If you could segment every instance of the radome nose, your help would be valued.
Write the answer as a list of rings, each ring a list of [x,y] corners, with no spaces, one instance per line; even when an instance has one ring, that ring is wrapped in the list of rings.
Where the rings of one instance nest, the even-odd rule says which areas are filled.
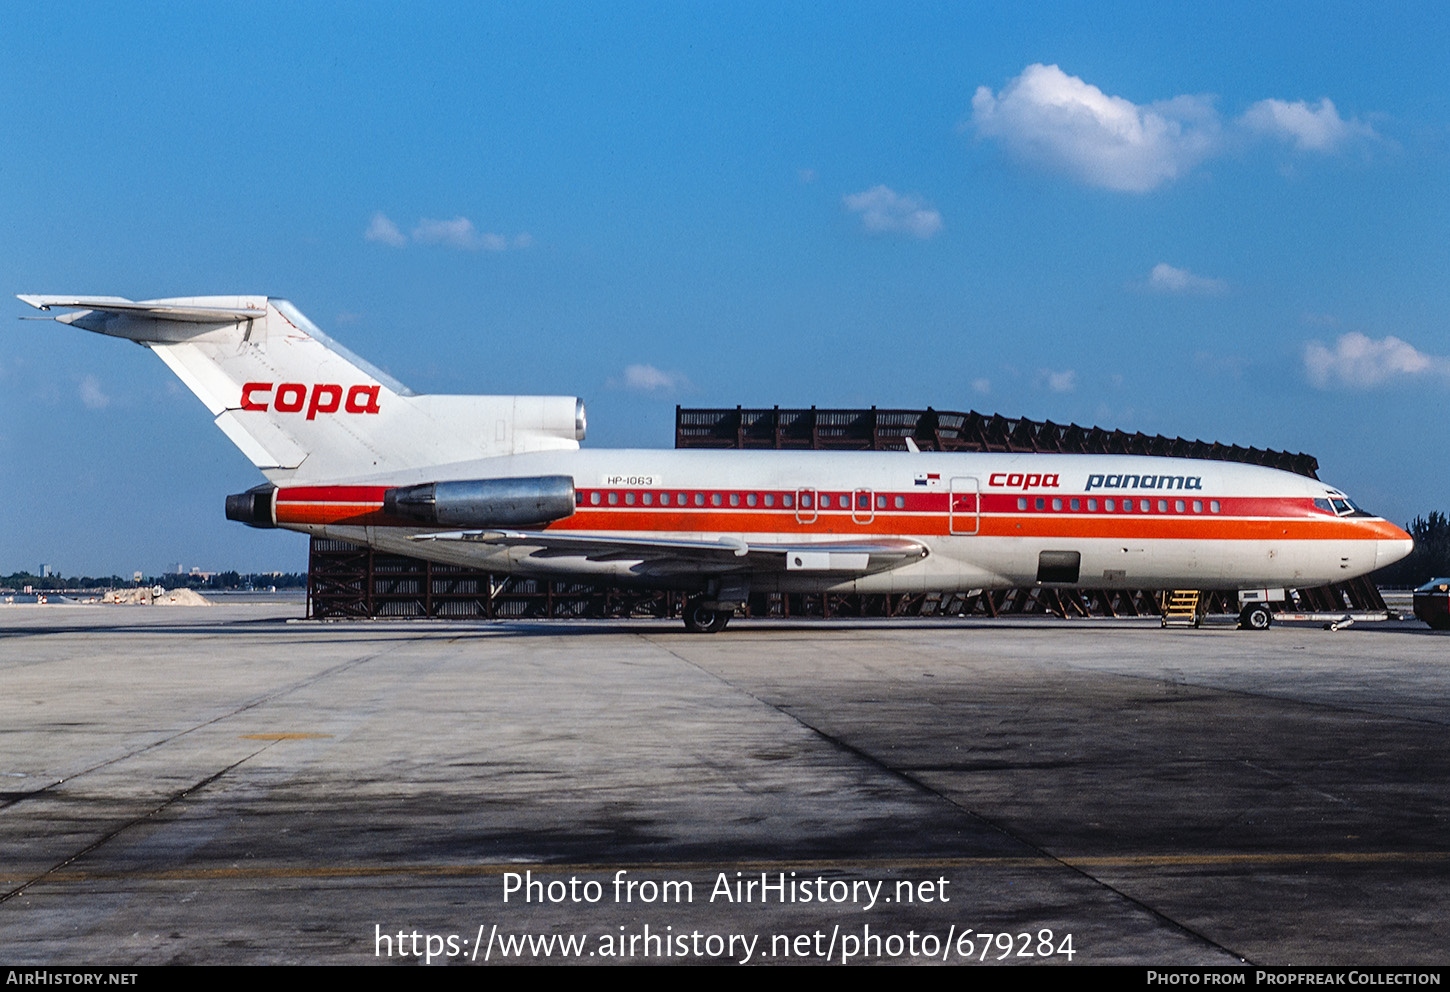
[[[1376,560],[1375,567],[1380,568],[1398,561],[1409,555],[1412,551],[1414,546],[1413,541],[1407,533],[1400,531],[1401,539],[1377,540],[1376,545]]]

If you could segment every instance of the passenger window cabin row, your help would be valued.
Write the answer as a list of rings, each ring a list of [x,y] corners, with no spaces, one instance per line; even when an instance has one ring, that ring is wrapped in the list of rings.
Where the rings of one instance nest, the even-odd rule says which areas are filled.
[[[576,504],[593,506],[608,505],[680,507],[753,507],[795,509],[796,493],[745,493],[645,491],[581,491],[576,491]],[[852,509],[852,494],[801,492],[799,496],[800,509],[814,509],[819,502],[819,509]],[[874,500],[875,509],[905,509],[905,498],[901,496],[875,495]],[[858,491],[854,496],[857,510],[872,510],[873,494]]]
[[[1191,503],[1191,513],[1204,513],[1206,504],[1208,512],[1216,514],[1221,512],[1221,505],[1219,500],[1196,500],[1138,499],[1136,503],[1136,513],[1154,513],[1156,504],[1156,513],[1186,513]],[[1058,498],[1050,499],[1051,510],[1080,512],[1085,504],[1087,512],[1099,512],[1099,500],[1095,498]],[[1135,500],[1131,498],[1106,498],[1101,501],[1102,512],[1113,512],[1130,513],[1135,512]],[[1046,510],[1049,502],[1046,497],[1033,497],[1032,508],[1038,511]],[[1018,497],[1017,510],[1029,510],[1029,497]]]
[[[731,507],[796,509],[797,493],[677,492],[659,490],[631,491],[576,491],[576,504],[581,505],[689,507]],[[1017,510],[1025,511],[1079,512],[1136,513],[1221,513],[1220,500],[1157,499],[1054,497],[1017,497]],[[905,509],[905,498],[901,495],[874,494],[864,491],[837,494],[800,491],[799,498],[800,509],[851,510],[864,511],[874,509]],[[969,500],[978,494],[956,493],[957,498]]]

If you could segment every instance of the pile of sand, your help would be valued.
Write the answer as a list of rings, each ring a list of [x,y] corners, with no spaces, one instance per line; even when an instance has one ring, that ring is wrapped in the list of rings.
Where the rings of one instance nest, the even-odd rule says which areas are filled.
[[[112,604],[131,605],[167,605],[190,606],[212,606],[209,600],[193,590],[185,588],[170,590],[155,587],[124,590],[114,590],[107,595],[105,601]]]

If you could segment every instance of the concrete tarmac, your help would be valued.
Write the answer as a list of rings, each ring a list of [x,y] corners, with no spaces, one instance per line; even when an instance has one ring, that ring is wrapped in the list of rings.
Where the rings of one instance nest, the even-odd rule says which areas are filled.
[[[1450,911],[1450,669],[1444,639],[1415,622],[1363,624],[1338,632],[1282,624],[1265,633],[1170,629],[1139,621],[736,621],[722,635],[689,635],[671,622],[287,622],[296,607],[0,607],[0,965],[67,964],[667,961],[1222,964],[1444,964]]]

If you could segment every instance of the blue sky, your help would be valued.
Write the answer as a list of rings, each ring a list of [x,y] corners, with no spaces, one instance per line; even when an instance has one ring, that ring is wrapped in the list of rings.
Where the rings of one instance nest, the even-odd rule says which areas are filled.
[[[7,292],[163,296],[259,292],[288,298],[333,336],[420,391],[577,393],[590,405],[590,446],[670,446],[675,403],[963,408],[1313,452],[1326,479],[1395,521],[1449,506],[1441,418],[1450,382],[1450,87],[1444,82],[1450,11],[1445,5],[1081,4],[438,4],[10,5],[0,12],[0,267]],[[0,573],[50,563],[65,574],[158,571],[172,564],[263,570],[305,567],[306,538],[226,523],[222,498],[262,480],[159,361],[140,348],[57,325],[16,320],[0,330]]]

